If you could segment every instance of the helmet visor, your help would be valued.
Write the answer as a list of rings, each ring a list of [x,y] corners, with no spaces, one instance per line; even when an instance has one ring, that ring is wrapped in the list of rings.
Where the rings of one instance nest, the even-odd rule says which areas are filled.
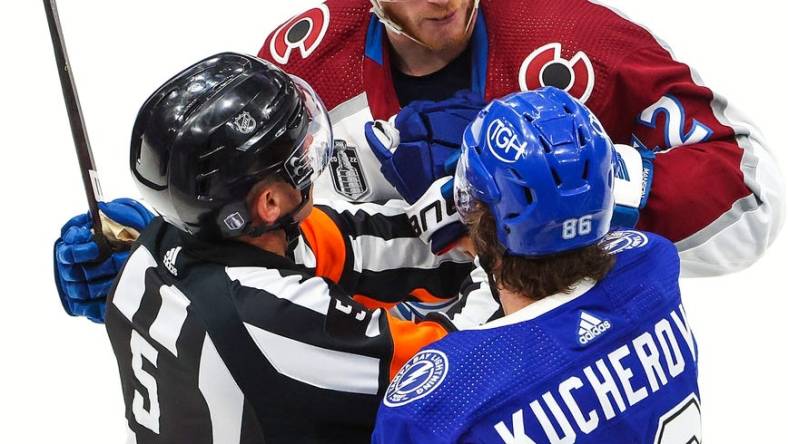
[[[479,203],[491,204],[498,201],[501,195],[495,180],[485,167],[476,148],[470,147],[464,142],[455,173],[454,186],[454,192],[455,204],[462,222],[468,225],[470,213],[476,209]]]
[[[466,147],[461,154],[455,171],[454,186],[453,192],[455,204],[461,220],[464,224],[468,224],[468,215],[477,207],[477,200],[474,195],[474,188],[468,179],[468,154],[469,150]]]
[[[307,130],[303,138],[285,163],[285,169],[295,187],[302,190],[311,185],[320,175],[329,163],[333,150],[333,135],[328,114],[323,103],[308,83],[297,77],[291,76],[302,99],[305,113],[308,120]]]

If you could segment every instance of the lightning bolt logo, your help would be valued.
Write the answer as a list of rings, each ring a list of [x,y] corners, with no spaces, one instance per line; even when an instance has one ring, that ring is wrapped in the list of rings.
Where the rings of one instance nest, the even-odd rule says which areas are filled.
[[[399,407],[429,395],[439,387],[444,381],[449,368],[449,361],[445,353],[439,350],[423,350],[418,353],[406,363],[394,378],[387,390],[383,402],[390,407]]]
[[[420,362],[410,369],[406,376],[398,385],[402,389],[407,387],[422,376],[422,375],[430,373],[433,370],[434,366],[429,360]],[[414,367],[417,370],[413,370]]]

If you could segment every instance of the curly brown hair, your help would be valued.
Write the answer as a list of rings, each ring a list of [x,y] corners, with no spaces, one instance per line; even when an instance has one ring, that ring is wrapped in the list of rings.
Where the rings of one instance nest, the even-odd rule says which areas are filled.
[[[489,209],[484,204],[478,204],[470,213],[467,218],[469,233],[477,254],[494,278],[497,284],[508,291],[526,296],[532,300],[539,300],[556,293],[567,293],[573,290],[572,285],[585,278],[600,280],[608,273],[615,263],[615,258],[597,243],[578,249],[552,255],[536,257],[525,257],[506,254],[505,249],[498,240],[495,220]]]

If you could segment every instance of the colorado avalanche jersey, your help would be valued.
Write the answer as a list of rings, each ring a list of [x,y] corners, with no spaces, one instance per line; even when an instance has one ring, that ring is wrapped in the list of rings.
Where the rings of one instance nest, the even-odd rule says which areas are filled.
[[[401,369],[388,388],[376,422],[374,444],[441,443],[494,443],[517,444],[552,443],[700,443],[700,401],[697,382],[697,349],[682,306],[678,286],[679,262],[674,245],[660,236],[636,231],[611,233],[609,248],[617,255],[616,265],[601,282],[581,281],[571,294],[553,295],[478,329],[454,333],[420,351]]]
[[[687,276],[714,275],[742,269],[756,260],[776,236],[782,221],[782,180],[773,158],[761,142],[755,129],[728,106],[726,100],[706,87],[688,66],[675,60],[666,45],[644,29],[596,2],[583,0],[482,0],[471,41],[470,73],[472,89],[490,100],[514,92],[548,85],[564,89],[583,102],[598,116],[614,142],[657,151],[653,183],[647,206],[642,209],[638,228],[658,233],[676,243],[683,262],[682,272]],[[399,197],[379,171],[379,164],[362,135],[366,121],[389,118],[401,109],[392,77],[390,50],[384,26],[370,12],[369,0],[327,0],[284,23],[269,35],[258,54],[311,83],[329,109],[337,145],[328,171],[317,181],[317,195],[354,201],[378,201]]]

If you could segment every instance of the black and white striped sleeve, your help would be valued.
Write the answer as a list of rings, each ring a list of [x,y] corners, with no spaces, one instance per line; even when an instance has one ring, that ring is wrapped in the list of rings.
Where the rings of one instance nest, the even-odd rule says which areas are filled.
[[[349,261],[348,272],[353,293],[365,295],[384,302],[397,302],[408,299],[429,302],[455,297],[459,291],[460,285],[472,269],[471,260],[461,252],[453,251],[443,255],[435,255],[413,230],[404,211],[405,201],[392,200],[383,205],[371,203],[355,204],[342,201],[331,201],[328,206],[320,206],[336,223],[345,237]]]
[[[475,267],[461,286],[459,301],[448,310],[445,315],[458,330],[472,329],[503,316],[503,311],[495,285],[490,285],[490,279],[488,274],[480,265],[477,258],[474,262]]]
[[[325,279],[297,270],[251,267],[226,267],[226,273],[230,281],[234,300],[246,328],[265,357],[283,378],[276,382],[284,391],[310,400],[314,407],[288,405],[292,401],[280,400],[284,409],[320,409],[309,414],[328,422],[360,426],[373,423],[379,398],[400,366],[420,348],[443,337],[447,331],[442,325],[432,322],[414,323],[395,320],[383,309],[370,310],[354,300],[338,286]]]

